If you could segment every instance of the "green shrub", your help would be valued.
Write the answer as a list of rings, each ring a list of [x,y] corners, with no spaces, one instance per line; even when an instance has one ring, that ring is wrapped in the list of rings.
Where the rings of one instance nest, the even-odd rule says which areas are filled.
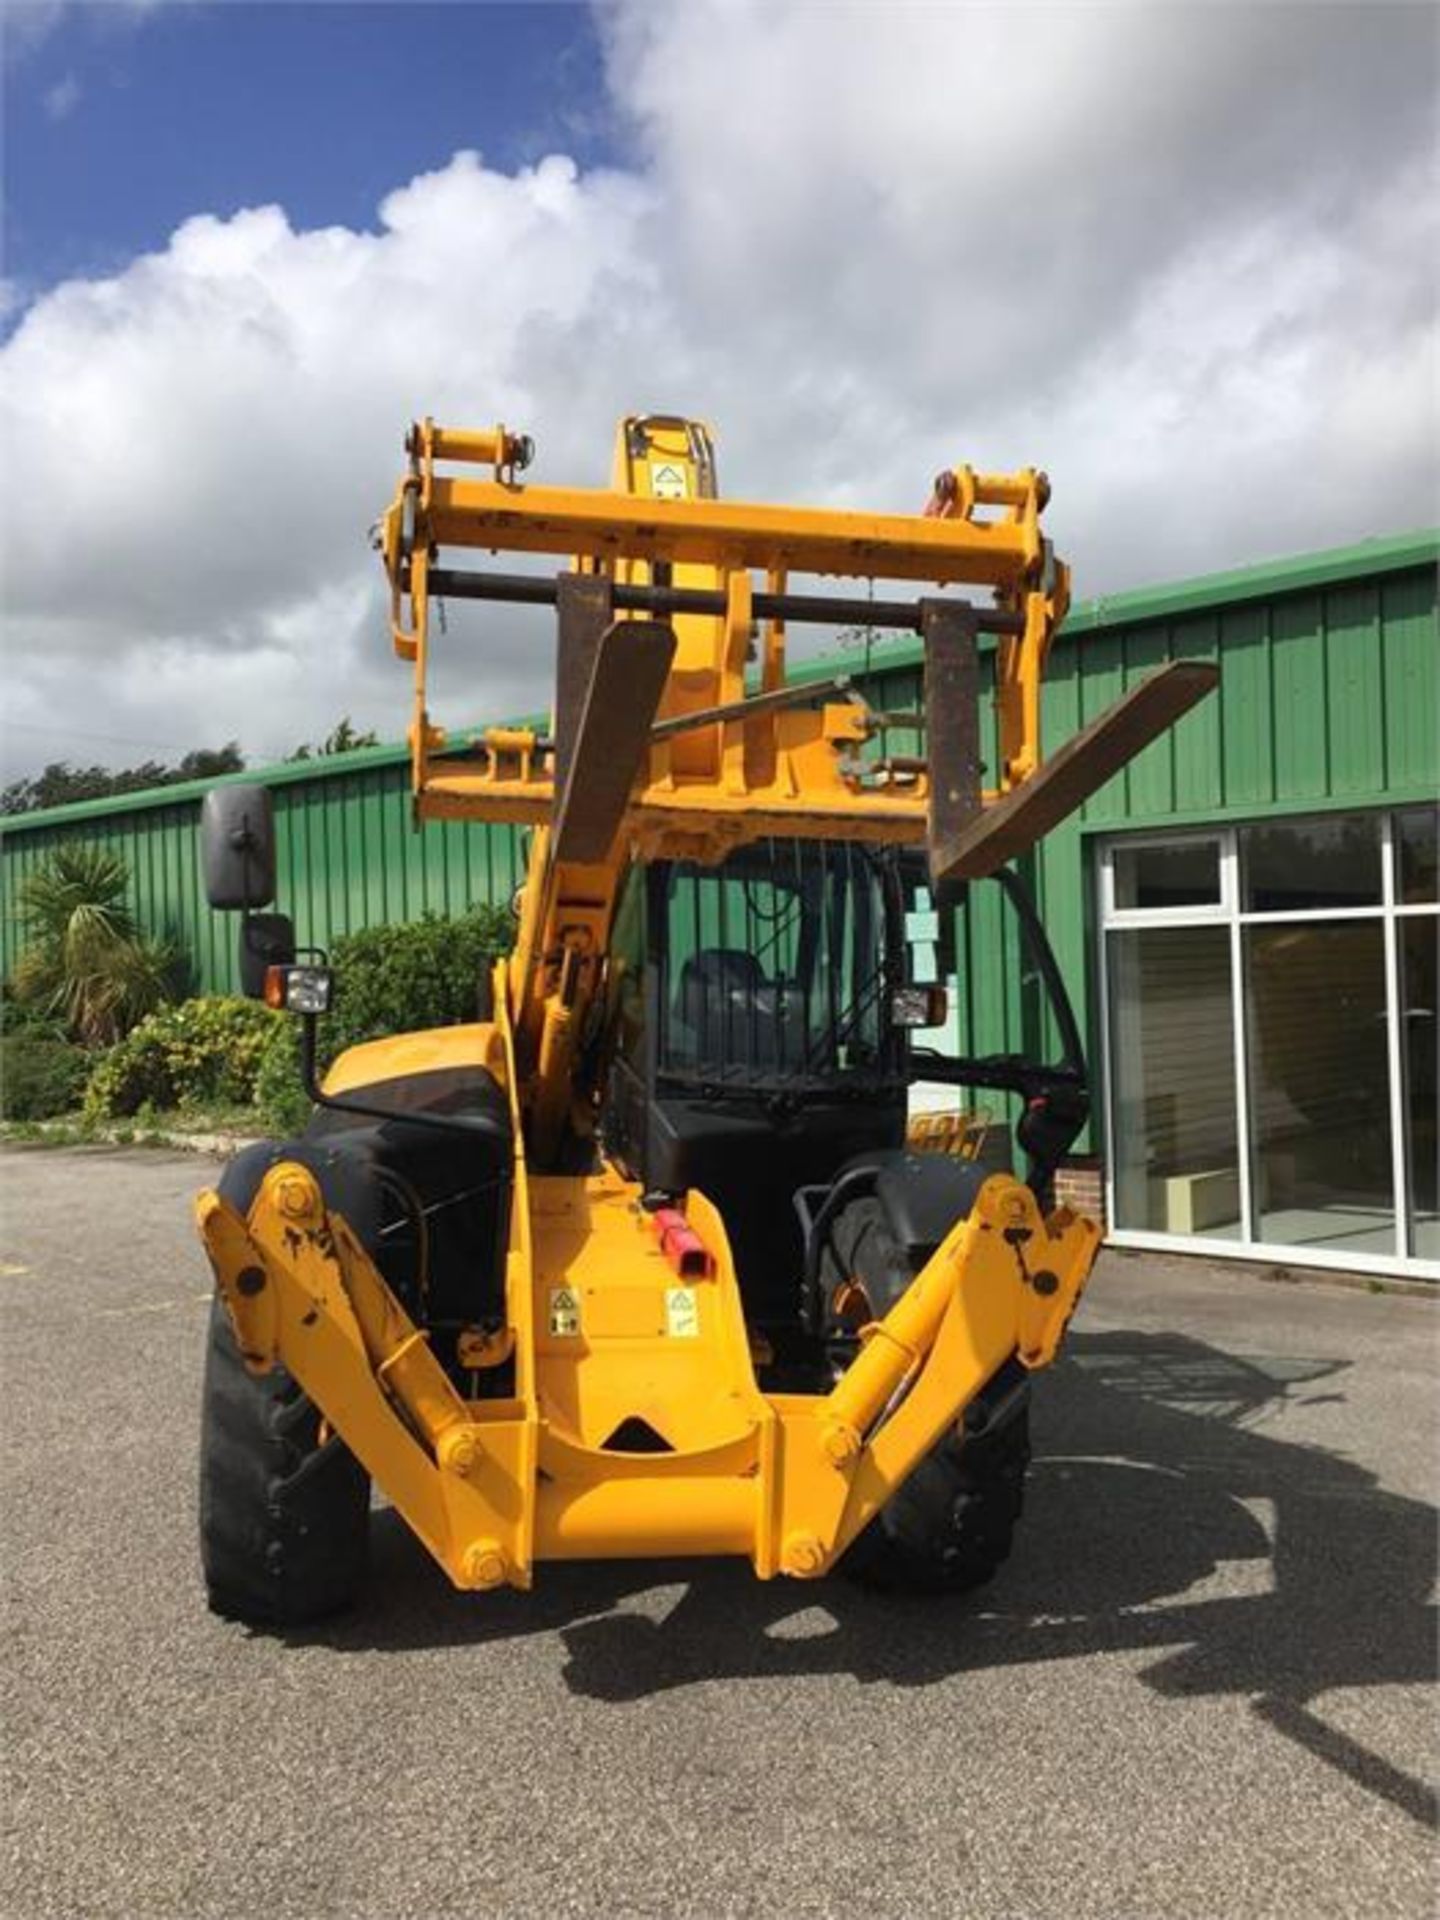
[[[91,1074],[85,1095],[84,1112],[94,1119],[132,1115],[145,1105],[161,1111],[183,1106],[244,1106],[254,1102],[257,1077],[270,1036],[288,1025],[288,1018],[254,1001],[232,997],[204,997],[154,1011],[105,1054]]]
[[[432,914],[412,923],[365,929],[336,941],[332,957],[337,976],[335,1010],[320,1025],[321,1046],[327,1062],[349,1046],[390,1034],[475,1021],[480,983],[496,955],[509,949],[514,927],[508,911],[481,907],[451,920]]]
[[[0,1030],[6,1038],[64,1040],[66,1036],[64,1020],[37,1003],[22,1000],[16,996],[12,985],[7,982],[0,989]]]
[[[256,1078],[255,1103],[266,1130],[275,1138],[287,1137],[302,1131],[310,1115],[311,1101],[303,1086],[300,1053],[300,1022],[291,1015],[279,1019],[266,1041]]]
[[[7,1033],[0,1041],[0,1115],[6,1120],[41,1120],[65,1113],[77,1106],[91,1059],[84,1050],[62,1039],[21,1030]]]
[[[412,923],[366,929],[336,940],[331,957],[336,975],[334,1010],[318,1023],[318,1053],[321,1072],[346,1048],[391,1034],[470,1022],[477,1018],[481,982],[498,954],[507,951],[513,939],[513,921],[507,910],[481,907],[451,920],[432,914]],[[286,1032],[276,1032],[267,1044],[257,1077],[256,1098],[267,1127],[278,1133],[292,1132],[304,1124],[311,1107],[301,1085],[298,1021],[290,1020]]]

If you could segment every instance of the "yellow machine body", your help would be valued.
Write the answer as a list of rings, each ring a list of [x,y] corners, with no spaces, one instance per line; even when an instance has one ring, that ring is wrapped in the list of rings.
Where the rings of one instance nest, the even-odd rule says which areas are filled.
[[[641,1195],[596,1137],[604,1063],[586,1041],[617,982],[610,942],[618,892],[632,864],[662,858],[712,863],[763,835],[931,845],[932,867],[967,870],[936,845],[936,823],[955,794],[935,794],[936,760],[877,772],[864,753],[875,719],[854,693],[793,699],[785,678],[785,619],[789,579],[795,573],[982,587],[992,592],[999,752],[993,783],[975,792],[967,847],[993,816],[1004,856],[1010,809],[1040,790],[1040,684],[1069,583],[1040,533],[1044,475],[942,474],[923,516],[755,507],[718,498],[709,431],[693,421],[630,419],[620,426],[612,487],[603,491],[521,486],[515,472],[529,446],[504,430],[459,434],[425,422],[410,439],[411,466],[380,526],[396,649],[414,664],[413,772],[417,817],[522,822],[534,827],[514,952],[496,967],[493,1020],[374,1042],[340,1057],[324,1085],[331,1099],[433,1068],[483,1066],[504,1091],[514,1131],[503,1322],[461,1334],[472,1381],[502,1362],[514,1368],[510,1397],[464,1396],[344,1219],[298,1159],[273,1165],[244,1214],[213,1190],[198,1199],[198,1223],[248,1368],[285,1367],[459,1587],[529,1586],[537,1561],[590,1556],[744,1554],[761,1577],[823,1575],[1008,1359],[1036,1369],[1052,1361],[1100,1244],[1096,1224],[1061,1207],[1044,1216],[1027,1184],[997,1173],[888,1312],[863,1329],[853,1362],[827,1393],[763,1393],[723,1219],[701,1190],[675,1199],[706,1254],[705,1272],[682,1273],[665,1253]],[[501,728],[457,749],[429,719],[426,694],[433,599],[456,590],[437,562],[445,546],[570,558],[570,584],[559,583],[562,653],[555,730]],[[585,687],[564,696],[566,596],[605,595],[608,624]],[[628,654],[633,639],[641,714],[621,747]],[[664,1450],[616,1450],[626,1421],[642,1421]],[[670,604],[662,625],[624,607],[625,593]],[[440,466],[488,463],[489,479],[445,477]],[[607,647],[622,669],[606,694]]]
[[[714,1259],[708,1275],[679,1276],[663,1255],[636,1186],[608,1166],[589,1176],[532,1175],[517,1151],[508,1260],[506,1354],[514,1347],[517,1390],[512,1400],[462,1398],[344,1220],[328,1212],[314,1176],[298,1163],[276,1165],[243,1219],[213,1190],[198,1199],[196,1216],[247,1364],[260,1372],[280,1362],[297,1379],[457,1586],[529,1585],[537,1559],[745,1554],[761,1577],[823,1575],[1011,1354],[1033,1369],[1052,1361],[1099,1246],[1096,1224],[1061,1208],[1044,1220],[1026,1186],[997,1174],[888,1315],[865,1331],[859,1356],[829,1395],[761,1393],[722,1220],[701,1193],[688,1196],[686,1217]],[[513,1051],[502,1023],[384,1041],[342,1058],[330,1088],[344,1089],[347,1065],[373,1087],[377,1050],[394,1048],[395,1071],[504,1058],[508,1085]],[[625,1419],[641,1419],[668,1443],[668,1452],[623,1454],[604,1444]]]

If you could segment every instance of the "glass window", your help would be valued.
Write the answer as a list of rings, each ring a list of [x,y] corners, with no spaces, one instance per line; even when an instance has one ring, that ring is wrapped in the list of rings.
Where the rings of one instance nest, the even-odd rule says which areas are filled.
[[[1440,864],[1440,856],[1437,852],[1437,832],[1440,828],[1440,808],[1422,807],[1398,813],[1395,817],[1395,840],[1398,862],[1398,900],[1403,905],[1431,903],[1437,901],[1437,868]]]
[[[1115,1228],[1121,1231],[1237,1240],[1300,1258],[1301,1249],[1364,1272],[1388,1258],[1440,1262],[1440,805],[1291,818],[1209,831],[1111,841],[1109,908],[1117,916],[1104,931],[1109,1032],[1107,1071]],[[1242,1219],[1241,1174],[1249,1213]]]
[[[1440,918],[1424,915],[1403,918],[1398,925],[1402,988],[1402,1056],[1404,1061],[1411,1220],[1411,1251],[1420,1258],[1440,1261],[1440,1094],[1437,1079],[1440,1050]]]
[[[644,869],[638,866],[631,869],[619,902],[612,931],[607,977],[610,1000],[610,1017],[614,1025],[618,1055],[642,1072],[645,1018],[644,997],[645,924],[644,919]]]
[[[1378,815],[1340,815],[1247,827],[1239,832],[1243,885],[1243,909],[1257,912],[1319,911],[1380,905],[1382,896],[1380,819]]]
[[[1240,1238],[1241,1216],[1229,929],[1221,924],[1117,931],[1110,935],[1110,1053],[1114,1105],[1116,1225],[1122,1228],[1217,1238]]]
[[[1218,840],[1179,840],[1172,842],[1117,846],[1112,859],[1116,910],[1157,909],[1218,905],[1221,897],[1220,852]]]
[[[1383,929],[1378,920],[1257,926],[1244,929],[1256,1239],[1276,1245],[1317,1245],[1350,1256],[1396,1252]]]
[[[879,1077],[894,1071],[886,989],[888,984],[880,860],[855,844],[776,840],[757,843],[712,869],[676,861],[666,873],[666,967],[662,1068],[689,1078],[759,1084],[770,1076],[790,1083],[848,1073]]]

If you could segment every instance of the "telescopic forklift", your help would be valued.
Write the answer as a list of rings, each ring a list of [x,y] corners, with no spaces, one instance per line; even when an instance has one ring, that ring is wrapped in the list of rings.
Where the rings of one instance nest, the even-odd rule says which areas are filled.
[[[415,426],[398,491],[377,527],[396,652],[414,667],[410,746],[415,819],[509,823],[529,832],[513,949],[478,987],[474,1021],[353,1046],[319,1077],[315,1030],[334,989],[323,955],[299,952],[275,898],[274,829],[263,787],[217,787],[203,811],[210,902],[240,912],[245,983],[295,1015],[314,1115],[300,1138],[248,1148],[196,1205],[216,1284],[204,1389],[200,1512],[203,1573],[216,1610],[252,1623],[295,1623],[350,1602],[363,1583],[372,1481],[459,1588],[528,1587],[540,1560],[741,1554],[762,1578],[848,1571],[881,1585],[960,1591],[987,1579],[1006,1555],[1023,1498],[1031,1375],[1053,1360],[1098,1250],[1098,1226],[1054,1200],[1053,1174],[1087,1121],[1086,1070],[1074,1015],[1031,899],[1011,862],[1214,685],[1212,665],[1172,662],[1043,759],[1040,687],[1069,582],[1041,528],[1046,476],[945,470],[919,515],[805,510],[722,499],[709,429],[687,418],[625,418],[608,489],[522,483],[534,449],[522,434]],[[452,739],[431,720],[426,689],[437,601],[554,607],[557,672],[551,721]],[[957,1057],[914,1040],[945,1017],[943,987],[916,965],[916,926],[944,944],[984,895],[1010,922],[1010,938],[968,942],[970,968],[1015,964],[1048,1010],[1035,1053]],[[786,675],[786,628],[806,622],[913,630],[923,642],[923,712],[907,716],[920,750],[890,752],[895,722],[844,676]],[[961,1150],[956,1127],[907,1115],[917,1080],[1013,1100],[1016,1170]],[[525,572],[456,564],[468,554],[525,556]],[[994,669],[994,727],[981,730],[981,672]]]

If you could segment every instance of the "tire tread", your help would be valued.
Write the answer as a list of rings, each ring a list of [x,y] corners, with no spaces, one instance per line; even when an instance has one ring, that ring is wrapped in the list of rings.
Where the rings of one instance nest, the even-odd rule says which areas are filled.
[[[1027,1388],[998,1426],[969,1432],[964,1422],[945,1434],[850,1547],[840,1564],[841,1571],[866,1585],[882,1589],[961,1594],[987,1583],[1008,1557],[1023,1508],[1025,1478],[1030,1457]],[[834,1224],[828,1270],[831,1282],[852,1274],[864,1281],[876,1318],[888,1311],[915,1276],[911,1261],[891,1232],[878,1199],[864,1195],[842,1209]],[[1018,1368],[1011,1362],[991,1384],[991,1397],[1007,1400]],[[975,1411],[983,1413],[987,1395],[982,1395]]]
[[[260,1377],[250,1373],[241,1359],[227,1313],[217,1298],[212,1304],[203,1391],[199,1509],[201,1560],[210,1606],[218,1615],[258,1626],[298,1625],[344,1608],[356,1597],[364,1578],[368,1534],[369,1478],[338,1436],[321,1441],[318,1411],[291,1375],[279,1367]]]

